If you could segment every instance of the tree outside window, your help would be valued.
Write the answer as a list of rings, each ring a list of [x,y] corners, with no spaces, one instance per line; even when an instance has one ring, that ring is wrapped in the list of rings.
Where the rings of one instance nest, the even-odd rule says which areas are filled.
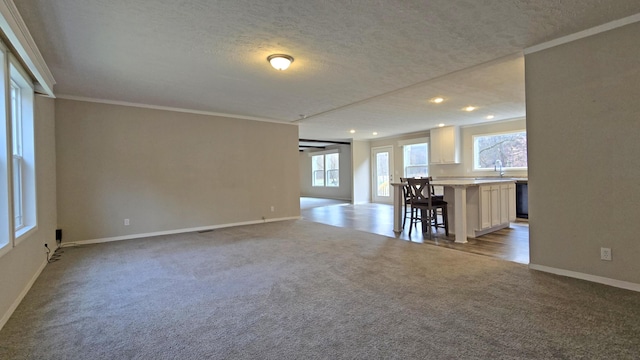
[[[482,135],[473,137],[474,149],[474,170],[494,170],[496,160],[500,160],[504,169],[520,169],[527,168],[527,139],[525,130],[518,132]]]
[[[410,178],[411,177],[424,177],[428,176],[428,143],[420,143],[418,144],[404,145],[404,155],[403,159],[404,165],[404,177]]]
[[[330,153],[332,154],[320,155],[316,155],[312,156],[312,186],[317,187],[339,187],[339,153]]]

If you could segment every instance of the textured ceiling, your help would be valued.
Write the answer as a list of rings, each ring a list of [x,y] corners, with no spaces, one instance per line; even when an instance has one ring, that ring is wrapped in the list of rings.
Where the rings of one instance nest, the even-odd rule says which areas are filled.
[[[178,108],[299,123],[302,138],[348,139],[373,139],[372,131],[378,131],[378,137],[429,129],[440,123],[467,124],[485,120],[484,116],[493,114],[497,120],[524,116],[524,67],[521,52],[524,48],[640,12],[640,0],[436,0],[429,1],[367,0],[217,0],[19,0],[16,4],[57,82],[55,89],[56,96],[71,96]],[[265,57],[274,53],[288,53],[296,59],[288,71],[278,72],[269,66]],[[435,106],[426,100],[438,95],[446,98],[443,104]],[[480,107],[476,112],[466,113],[459,110],[469,104]],[[354,136],[347,132],[352,128],[358,130]]]

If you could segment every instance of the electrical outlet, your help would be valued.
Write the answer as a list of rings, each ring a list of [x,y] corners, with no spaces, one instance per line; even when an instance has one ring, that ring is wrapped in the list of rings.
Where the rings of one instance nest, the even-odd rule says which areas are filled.
[[[124,224],[125,226],[129,226],[130,224],[130,219],[124,219]]]
[[[610,248],[601,248],[601,260],[610,261],[612,261],[612,252]]]

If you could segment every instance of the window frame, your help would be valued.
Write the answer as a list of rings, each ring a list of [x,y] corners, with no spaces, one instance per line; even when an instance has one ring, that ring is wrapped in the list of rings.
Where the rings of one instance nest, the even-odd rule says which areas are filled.
[[[398,146],[402,148],[402,163],[403,177],[411,177],[407,176],[405,163],[406,161],[405,147],[408,146],[419,145],[426,144],[426,161],[427,161],[426,165],[427,171],[425,176],[429,176],[430,168],[430,146],[431,140],[430,142],[430,137],[422,137],[420,138],[416,138],[405,140],[398,141]]]
[[[472,171],[476,172],[497,171],[493,168],[483,168],[479,167],[479,159],[476,139],[482,137],[500,136],[502,135],[523,133],[526,140],[527,136],[527,132],[526,129],[521,129],[517,130],[511,130],[507,131],[476,134],[472,135],[472,164],[473,162]],[[502,167],[503,171],[524,171],[528,170],[528,160],[526,167],[512,167],[504,166]]]
[[[13,246],[17,245],[38,229],[37,212],[37,204],[35,142],[35,90],[30,76],[25,72],[17,58],[8,52],[5,70],[5,88],[7,92],[4,102],[9,105],[6,111],[9,118],[7,121],[9,128],[7,136],[11,136],[11,154],[12,160],[10,168],[11,178],[10,192],[12,196],[10,201],[12,218],[11,225],[13,229]],[[18,96],[12,101],[12,93]],[[12,87],[20,90],[11,91]],[[19,160],[19,165],[15,163]]]
[[[14,239],[16,234],[13,229],[12,210],[12,176],[10,163],[12,158],[11,154],[12,152],[10,141],[12,134],[10,127],[9,110],[7,102],[8,97],[7,93],[8,87],[4,80],[8,78],[9,70],[9,64],[8,60],[9,54],[8,50],[2,41],[0,41],[0,77],[5,85],[0,87],[0,98],[5,100],[0,102],[0,112],[5,113],[5,119],[4,126],[0,126],[0,175],[0,199],[3,199],[0,203],[0,256],[9,252],[15,245]]]
[[[312,167],[312,187],[324,187],[325,185],[325,161],[324,154],[321,154],[317,155],[311,155]],[[318,164],[317,158],[321,158],[322,169],[317,169],[314,165]],[[318,177],[315,173],[322,172],[322,176]],[[320,177],[322,179],[322,183],[320,184],[316,182],[319,180]]]
[[[408,144],[402,145],[403,163],[403,175],[405,178],[418,176],[421,177],[425,177],[429,176],[429,141],[425,142],[419,142]],[[406,153],[409,147],[416,146],[419,145],[424,145],[426,148],[426,163],[422,164],[410,165],[407,164],[407,158]],[[425,167],[426,169],[425,174],[415,175],[408,175],[407,170],[410,167]]]
[[[334,150],[329,151],[313,152],[309,153],[309,157],[311,157],[311,186],[319,188],[323,187],[328,188],[336,188],[340,187],[340,151]],[[328,169],[327,158],[330,155],[336,155],[337,159],[336,168]],[[330,181],[329,171],[337,171],[336,181],[334,185]],[[319,157],[323,158],[321,162],[323,167],[322,169],[317,169],[315,165],[316,165],[317,161],[315,160]],[[320,178],[316,176],[316,172],[322,172],[322,184],[315,182]]]

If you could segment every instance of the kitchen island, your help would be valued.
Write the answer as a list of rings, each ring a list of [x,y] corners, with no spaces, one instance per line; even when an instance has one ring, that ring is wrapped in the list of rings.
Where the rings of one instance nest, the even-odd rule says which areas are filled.
[[[431,185],[444,187],[444,200],[448,202],[449,224],[450,232],[455,234],[455,243],[466,243],[468,236],[475,237],[507,227],[516,217],[515,190],[515,179],[490,179],[456,178],[458,179],[439,179],[431,181]],[[402,189],[403,183],[393,183],[394,189],[394,232],[398,233],[402,232],[402,207],[404,202]]]

